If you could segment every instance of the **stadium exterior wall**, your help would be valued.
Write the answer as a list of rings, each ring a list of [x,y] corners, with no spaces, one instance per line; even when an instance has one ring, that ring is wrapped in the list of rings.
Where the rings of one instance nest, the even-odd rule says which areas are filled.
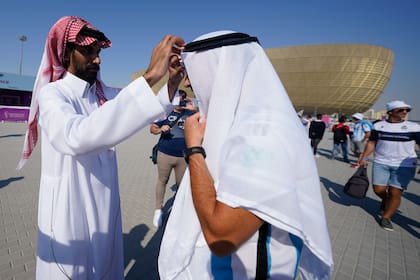
[[[394,55],[392,50],[379,46],[364,44],[322,44],[318,45],[310,45],[265,49],[266,52],[288,93],[296,111],[304,110],[305,113],[312,114],[320,113],[327,114],[337,113],[342,114],[352,114],[356,112],[364,112],[371,108],[383,92],[390,79],[394,61]],[[159,90],[167,80],[166,78],[152,88],[156,91]],[[143,74],[144,70],[133,73],[132,80]],[[187,89],[190,96],[193,94]]]
[[[393,67],[394,55],[392,51],[384,47],[364,44],[323,44],[282,48],[266,49],[266,52],[283,83],[297,111],[302,110],[309,113],[324,113],[329,114],[333,113],[352,114],[356,112],[363,112],[371,108],[383,92],[390,79]]]

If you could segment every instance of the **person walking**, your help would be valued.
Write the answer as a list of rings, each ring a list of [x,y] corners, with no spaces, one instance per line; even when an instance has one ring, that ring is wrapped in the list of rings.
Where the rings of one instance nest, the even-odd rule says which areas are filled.
[[[172,170],[174,171],[176,187],[178,189],[183,175],[187,165],[183,156],[183,152],[186,147],[184,133],[184,123],[186,118],[196,112],[196,110],[193,102],[188,99],[186,91],[179,90],[180,101],[178,106],[176,106],[166,119],[155,122],[150,126],[150,133],[160,136],[158,143],[158,151],[157,160],[158,176],[156,186],[156,196],[155,209],[153,219],[153,225],[158,228],[162,226],[162,211],[166,186],[169,180]]]
[[[389,231],[393,231],[393,226],[391,220],[393,215],[397,210],[400,204],[402,194],[407,188],[410,181],[414,178],[417,164],[417,155],[415,148],[416,143],[420,148],[420,125],[406,120],[407,113],[411,111],[411,106],[403,101],[399,100],[396,100],[386,103],[387,120],[380,121],[375,123],[368,143],[359,161],[360,165],[366,166],[369,155],[375,151],[372,170],[372,179],[373,189],[376,195],[381,199],[380,210],[381,217],[380,224],[382,228]]]
[[[51,28],[47,37],[44,52],[34,86],[26,135],[21,159],[18,165],[18,169],[22,168],[37,144],[39,122],[42,138],[40,188],[39,192],[36,279],[43,280],[78,279],[91,279],[120,280],[124,279],[124,266],[123,241],[116,152],[116,145],[150,124],[155,119],[162,118],[173,109],[171,104],[175,91],[168,82],[168,88],[156,96],[151,88],[165,75],[172,60],[179,60],[179,54],[185,43],[181,37],[166,35],[153,50],[148,68],[143,76],[131,82],[127,87],[120,89],[107,87],[100,77],[100,52],[105,48],[111,47],[111,41],[100,31],[84,19],[76,16],[63,16]]]
[[[186,145],[184,156],[188,165],[173,204],[165,229],[160,248],[158,264],[160,279],[294,279],[300,271],[303,279],[330,279],[332,270],[332,254],[320,189],[319,177],[308,137],[277,74],[256,37],[232,31],[220,31],[203,35],[185,46],[182,55],[187,74],[184,85],[192,89],[199,103],[199,112],[187,118],[184,124]]]
[[[340,116],[339,121],[337,124],[333,125],[332,129],[333,135],[333,148],[331,158],[333,161],[335,158],[340,151],[340,149],[343,156],[343,160],[347,163],[349,163],[350,162],[348,158],[348,142],[350,131],[350,130],[349,126],[345,123],[347,118],[343,115],[344,116]]]
[[[372,126],[369,121],[364,120],[364,115],[360,113],[356,113],[352,115],[353,120],[353,124],[351,132],[351,138],[352,150],[354,154],[357,159],[356,163],[352,164],[351,167],[356,168],[360,166],[358,162],[370,135]]]
[[[309,128],[309,137],[311,141],[311,146],[313,150],[313,153],[315,157],[319,157],[319,156],[317,152],[318,146],[322,139],[326,128],[326,124],[322,121],[322,114],[317,114],[315,120],[311,121]]]

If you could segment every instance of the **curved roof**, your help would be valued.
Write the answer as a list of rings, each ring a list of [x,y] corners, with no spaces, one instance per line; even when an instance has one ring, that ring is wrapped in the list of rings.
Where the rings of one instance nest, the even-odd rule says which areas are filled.
[[[350,114],[357,112],[364,112],[372,107],[383,92],[390,78],[393,66],[394,55],[392,51],[384,47],[364,44],[322,44],[318,45],[293,46],[289,47],[265,49],[267,54],[287,91],[290,98],[297,111],[303,110],[309,113],[322,113],[329,114],[333,113]],[[166,77],[153,87],[155,93],[167,81]],[[132,75],[132,80],[142,75],[145,71],[138,71]],[[193,96],[190,90],[181,86],[189,95]]]
[[[383,47],[363,44],[323,44],[319,45],[298,46],[281,48],[265,49],[266,52],[285,87],[296,110],[303,110],[307,112],[351,114],[357,112],[364,112],[372,106],[383,92],[390,78],[393,66],[394,55],[392,51]]]

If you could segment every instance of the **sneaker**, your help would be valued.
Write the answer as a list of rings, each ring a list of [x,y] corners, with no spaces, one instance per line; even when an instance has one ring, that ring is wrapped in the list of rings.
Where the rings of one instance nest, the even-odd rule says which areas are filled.
[[[319,154],[315,154],[315,157],[318,158],[321,156]]]
[[[356,163],[355,163],[350,166],[353,168],[359,168],[360,166],[360,164]]]
[[[393,228],[393,226],[391,222],[390,219],[386,218],[382,218],[381,221],[381,227],[386,230],[391,231],[395,230]]]
[[[154,226],[158,228],[161,226],[162,222],[162,211],[161,209],[157,209],[154,211],[153,224]]]

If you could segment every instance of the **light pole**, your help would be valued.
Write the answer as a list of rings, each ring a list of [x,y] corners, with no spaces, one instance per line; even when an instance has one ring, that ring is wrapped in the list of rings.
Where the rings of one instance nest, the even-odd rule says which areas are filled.
[[[19,39],[21,42],[20,57],[19,70],[19,74],[22,75],[22,71],[23,55],[23,44],[26,40],[27,42],[27,37],[24,35],[23,35],[19,37]]]

